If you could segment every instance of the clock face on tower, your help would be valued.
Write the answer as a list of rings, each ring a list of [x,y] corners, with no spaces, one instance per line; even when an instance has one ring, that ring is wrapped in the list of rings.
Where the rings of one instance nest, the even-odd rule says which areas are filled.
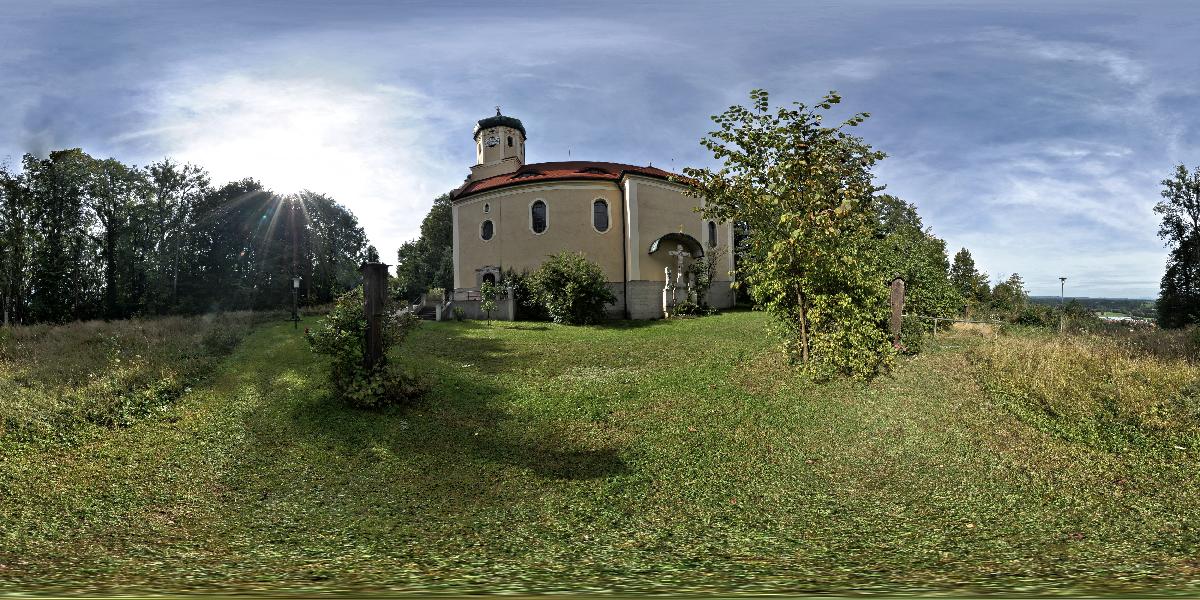
[[[500,140],[498,136],[493,135],[486,138],[484,142],[487,147],[493,147],[499,144]]]

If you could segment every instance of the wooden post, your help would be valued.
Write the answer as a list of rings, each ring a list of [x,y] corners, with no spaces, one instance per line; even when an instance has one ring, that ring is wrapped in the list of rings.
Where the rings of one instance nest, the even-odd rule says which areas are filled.
[[[889,330],[894,342],[898,344],[900,340],[905,292],[905,283],[902,278],[896,277],[890,283],[891,292],[889,300],[891,308],[891,315],[889,323]]]
[[[382,334],[382,314],[386,304],[388,265],[381,263],[365,263],[360,268],[364,281],[364,312],[367,324],[364,353],[364,365],[369,371],[382,361],[384,352]]]

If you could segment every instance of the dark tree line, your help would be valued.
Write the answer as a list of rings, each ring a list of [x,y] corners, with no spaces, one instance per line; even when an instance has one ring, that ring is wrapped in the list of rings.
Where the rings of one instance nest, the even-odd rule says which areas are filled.
[[[242,309],[273,309],[290,305],[292,276],[302,276],[301,300],[311,304],[326,303],[358,281],[357,268],[366,253],[366,238],[354,215],[329,197],[308,191],[281,197],[251,178],[214,187],[203,168],[166,159],[143,168],[112,159],[96,159],[77,148],[52,152],[45,159],[25,154],[18,168],[0,168],[0,302],[5,323],[63,322],[82,319]]]

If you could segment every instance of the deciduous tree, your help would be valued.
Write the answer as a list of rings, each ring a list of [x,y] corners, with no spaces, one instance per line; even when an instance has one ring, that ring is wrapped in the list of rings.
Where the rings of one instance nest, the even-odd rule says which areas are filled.
[[[695,195],[705,198],[703,212],[707,218],[747,224],[746,250],[741,270],[754,301],[774,315],[783,328],[788,354],[818,372],[867,376],[890,363],[894,352],[883,326],[887,317],[887,291],[878,253],[872,165],[885,156],[846,130],[863,122],[869,115],[860,112],[834,128],[823,125],[824,113],[841,99],[832,92],[812,108],[800,103],[772,109],[766,90],[755,90],[750,93],[751,107],[735,106],[712,118],[719,127],[700,142],[723,164],[717,169],[685,169]]]
[[[1166,271],[1161,281],[1157,311],[1159,324],[1164,327],[1177,327],[1200,322],[1200,166],[1190,173],[1181,163],[1176,168],[1171,178],[1163,180],[1162,200],[1157,203],[1154,210],[1162,219],[1158,233],[1170,251]]]

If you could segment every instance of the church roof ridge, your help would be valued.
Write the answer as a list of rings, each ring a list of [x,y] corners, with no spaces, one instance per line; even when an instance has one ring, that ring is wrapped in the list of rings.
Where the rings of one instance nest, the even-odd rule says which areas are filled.
[[[616,181],[628,174],[632,174],[667,180],[683,178],[679,175],[651,166],[640,166],[620,163],[593,161],[557,161],[525,164],[514,172],[498,175],[468,183],[452,193],[452,198],[457,199],[480,192],[521,184],[548,181],[583,180],[603,180]]]

